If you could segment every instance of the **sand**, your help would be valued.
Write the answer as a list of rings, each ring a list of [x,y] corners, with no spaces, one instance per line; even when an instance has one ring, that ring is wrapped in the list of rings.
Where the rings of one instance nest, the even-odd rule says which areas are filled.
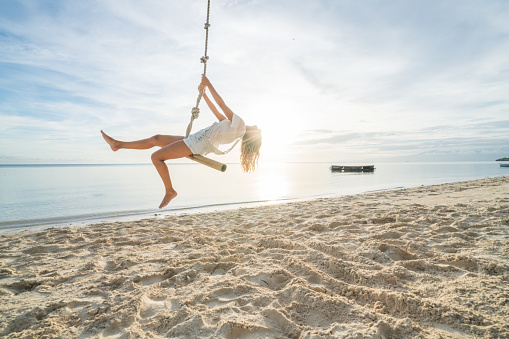
[[[408,189],[199,214],[178,215],[157,219],[11,233],[0,235],[0,337],[9,338],[410,338],[509,338],[509,177],[503,177]]]

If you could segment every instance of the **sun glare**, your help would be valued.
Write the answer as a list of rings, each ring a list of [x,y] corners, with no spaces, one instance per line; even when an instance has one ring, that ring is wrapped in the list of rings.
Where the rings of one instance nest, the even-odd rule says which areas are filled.
[[[273,163],[266,163],[261,165],[256,174],[255,185],[255,190],[259,200],[275,200],[287,197],[291,192],[291,180],[288,176],[288,165]]]
[[[281,128],[282,125],[275,123],[274,124],[262,127],[262,137],[261,162],[282,163],[289,161],[290,157],[290,149],[292,144],[297,141],[297,137],[298,133],[296,129],[288,126],[284,128]]]
[[[289,184],[287,180],[283,177],[279,175],[272,175],[263,175],[257,184],[257,189],[260,200],[275,200],[283,198],[288,192],[288,188]]]

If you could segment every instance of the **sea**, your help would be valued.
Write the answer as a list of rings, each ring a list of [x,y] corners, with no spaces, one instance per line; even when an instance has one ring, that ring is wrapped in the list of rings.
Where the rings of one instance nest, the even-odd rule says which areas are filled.
[[[340,165],[375,165],[375,172],[357,173],[334,172],[330,170],[331,163],[264,163],[253,173],[247,174],[242,172],[239,164],[228,164],[228,170],[223,173],[196,163],[168,163],[173,184],[179,194],[164,210],[158,208],[164,194],[163,184],[152,164],[10,165],[0,165],[0,232],[68,225],[84,225],[102,222],[160,218],[176,214],[203,212],[285,202],[372,192],[503,176],[509,175],[509,167],[500,167],[498,162],[419,162],[347,164]]]

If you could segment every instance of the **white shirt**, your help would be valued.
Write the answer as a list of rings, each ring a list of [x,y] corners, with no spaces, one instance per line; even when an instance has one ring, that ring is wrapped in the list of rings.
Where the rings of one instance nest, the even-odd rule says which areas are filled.
[[[217,148],[221,145],[230,144],[236,141],[237,139],[242,138],[246,131],[246,126],[242,118],[233,113],[232,121],[225,119],[218,123],[214,123],[206,132],[205,136],[206,135],[209,141],[213,146]]]

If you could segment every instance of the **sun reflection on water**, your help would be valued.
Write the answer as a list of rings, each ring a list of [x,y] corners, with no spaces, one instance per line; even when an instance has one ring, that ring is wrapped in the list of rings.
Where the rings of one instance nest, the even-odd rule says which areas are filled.
[[[256,188],[257,194],[260,200],[275,200],[287,197],[290,187],[290,182],[283,167],[285,165],[276,164],[267,165],[261,166],[260,170],[257,176]]]

